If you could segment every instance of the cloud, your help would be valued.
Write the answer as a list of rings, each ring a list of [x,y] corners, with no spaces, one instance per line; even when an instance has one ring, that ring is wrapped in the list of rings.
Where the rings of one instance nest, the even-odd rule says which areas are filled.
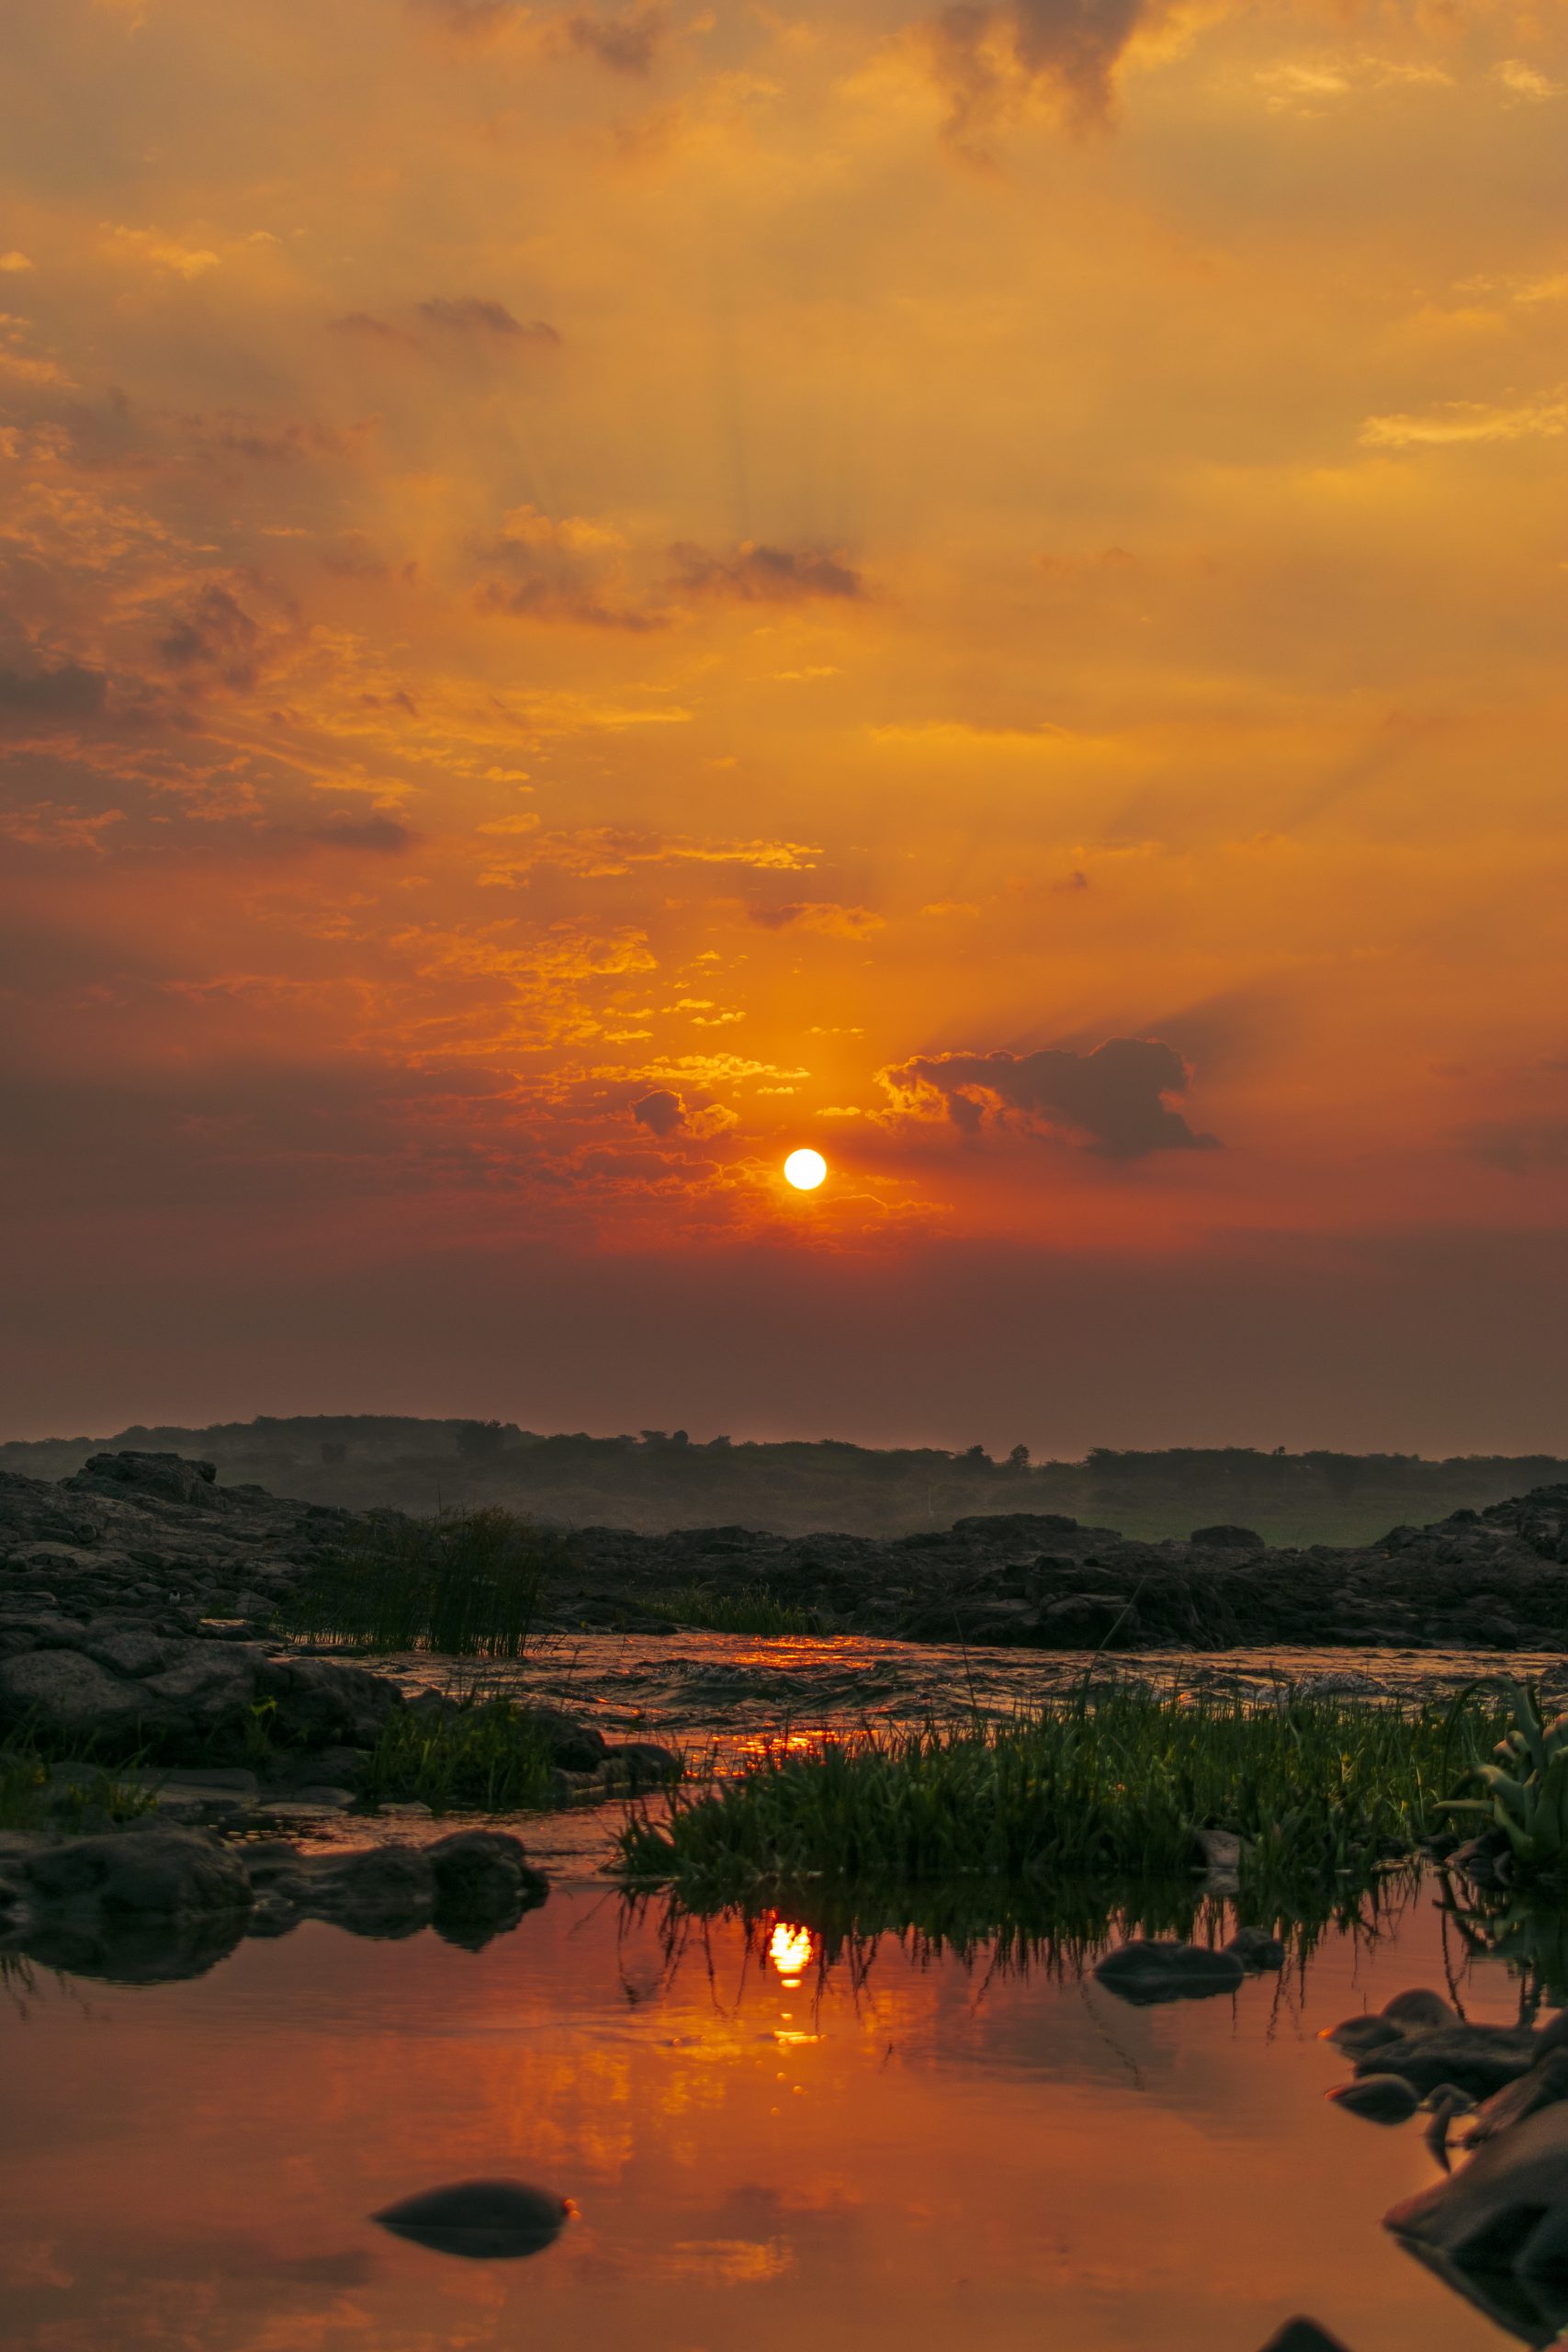
[[[461,37],[482,39],[507,28],[520,13],[515,0],[410,0],[416,13],[438,22],[443,28]]]
[[[459,334],[558,346],[562,340],[555,327],[541,320],[522,322],[502,302],[475,296],[456,297],[434,297],[417,304],[419,315],[434,327]]]
[[[1105,119],[1112,103],[1114,69],[1145,13],[1145,0],[1012,0],[1005,6],[981,5],[979,0],[960,0],[931,19],[924,30],[936,77],[950,103],[945,132],[961,145],[975,132],[1012,111],[1031,93],[1041,88],[1060,101],[1070,120],[1084,124]]]
[[[685,1107],[681,1095],[660,1088],[631,1103],[631,1116],[659,1137],[663,1137],[681,1130],[685,1119]]]
[[[27,727],[47,724],[69,725],[101,714],[107,699],[107,682],[102,673],[72,662],[53,669],[25,675],[12,669],[0,669],[0,728],[15,719]]]
[[[867,909],[836,902],[797,901],[772,907],[753,905],[747,910],[751,922],[768,930],[796,929],[826,935],[859,939],[884,926],[885,918]]]
[[[1548,1120],[1495,1124],[1472,1130],[1466,1140],[1475,1158],[1518,1177],[1538,1170],[1568,1167],[1568,1120]]]
[[[218,266],[220,256],[209,249],[190,246],[152,229],[135,229],[126,225],[105,222],[102,228],[108,251],[123,258],[137,260],[167,270],[189,281]]]
[[[1513,96],[1531,102],[1540,102],[1562,96],[1568,89],[1568,85],[1552,81],[1536,68],[1522,61],[1509,60],[1501,62],[1494,69],[1495,77]]]
[[[522,505],[504,514],[501,537],[487,550],[491,560],[505,566],[507,577],[485,582],[479,592],[482,607],[525,618],[641,633],[666,627],[666,616],[627,601],[624,537],[612,527],[582,516],[550,517],[531,505]]]
[[[397,345],[416,350],[420,348],[417,339],[401,328],[371,313],[357,311],[335,317],[328,322],[333,332],[367,341]]]
[[[1013,1114],[1036,1132],[1074,1134],[1084,1138],[1081,1148],[1107,1159],[1131,1159],[1162,1149],[1217,1148],[1217,1138],[1196,1132],[1163,1098],[1186,1092],[1187,1070],[1175,1048],[1159,1040],[1118,1037],[1083,1054],[1066,1049],[1046,1049],[1021,1056],[1003,1050],[987,1054],[953,1053],[919,1057],[879,1073],[883,1083],[903,1107],[916,1111],[934,1095],[942,1100],[953,1123],[966,1134],[978,1133],[987,1114],[1006,1125]]]
[[[338,811],[318,825],[305,829],[305,839],[329,846],[392,854],[400,854],[414,845],[421,837],[413,829],[390,815],[377,812],[364,817]]]
[[[727,552],[708,551],[691,542],[675,543],[669,551],[678,568],[671,585],[676,594],[755,603],[797,603],[818,598],[855,599],[865,594],[862,576],[837,553],[812,548],[785,548],[748,541]]]
[[[33,270],[35,266],[28,256],[14,248],[0,254],[0,273],[17,274]]]
[[[566,19],[563,29],[570,47],[590,56],[612,72],[633,77],[646,77],[670,29],[667,11],[661,5],[638,6],[618,18],[575,14]]]
[[[1420,416],[1403,413],[1370,417],[1359,435],[1363,447],[1382,447],[1474,444],[1559,436],[1568,430],[1568,397],[1560,386],[1551,397],[1510,407],[1464,401],[1450,402],[1434,414]]]

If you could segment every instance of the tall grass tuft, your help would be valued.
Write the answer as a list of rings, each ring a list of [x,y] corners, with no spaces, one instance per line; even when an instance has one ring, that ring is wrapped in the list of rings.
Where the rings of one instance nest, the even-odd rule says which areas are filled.
[[[363,1521],[351,1538],[326,1556],[281,1607],[276,1627],[288,1634],[388,1652],[424,1650],[455,1657],[518,1658],[527,1645],[551,1574],[571,1561],[568,1541],[544,1532],[502,1509],[494,1508],[441,1514],[428,1520],[375,1516]]]
[[[57,1777],[51,1757],[25,1733],[12,1733],[0,1746],[0,1831],[48,1831],[57,1834],[78,1834],[85,1830],[119,1826],[152,1810],[155,1802],[151,1791],[119,1781],[110,1765],[90,1758],[77,1759],[68,1776]]]
[[[368,1753],[363,1770],[361,1792],[368,1804],[416,1800],[429,1804],[434,1812],[462,1811],[506,1812],[541,1808],[551,1801],[553,1771],[549,1749],[537,1729],[513,1702],[474,1691],[440,1713],[415,1706],[398,1711],[387,1722]]]
[[[1443,1799],[1499,1725],[1496,1713],[1472,1698],[1457,1705],[1360,1703],[1289,1694],[1278,1702],[1100,1686],[1013,1723],[918,1729],[765,1751],[733,1780],[704,1793],[671,1792],[662,1821],[645,1810],[620,1833],[620,1863],[627,1883],[669,1886],[688,1900],[744,1899],[772,1886],[812,1883],[918,1886],[975,1876],[1007,1884],[1032,1879],[1172,1883],[1193,1870],[1197,1828],[1233,1830],[1247,1842],[1243,1876],[1257,1884],[1370,1883],[1387,1858],[1406,1854],[1435,1827]]]
[[[807,1636],[820,1632],[818,1613],[782,1601],[763,1584],[743,1594],[726,1594],[694,1582],[639,1601],[639,1605],[650,1614],[683,1627],[755,1637]]]

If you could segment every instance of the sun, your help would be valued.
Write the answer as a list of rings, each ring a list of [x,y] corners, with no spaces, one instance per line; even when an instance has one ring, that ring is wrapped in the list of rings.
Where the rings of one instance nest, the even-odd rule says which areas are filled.
[[[791,1186],[803,1191],[812,1191],[823,1182],[828,1172],[827,1162],[820,1153],[809,1148],[794,1150],[787,1158],[784,1166],[784,1176]]]

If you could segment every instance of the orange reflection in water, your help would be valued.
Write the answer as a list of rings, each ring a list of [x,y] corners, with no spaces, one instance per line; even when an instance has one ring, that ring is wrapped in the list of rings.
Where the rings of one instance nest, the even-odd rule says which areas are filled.
[[[791,1990],[796,1988],[816,1952],[815,1939],[809,1928],[780,1920],[773,1928],[769,1944],[768,1956],[784,1985]]]

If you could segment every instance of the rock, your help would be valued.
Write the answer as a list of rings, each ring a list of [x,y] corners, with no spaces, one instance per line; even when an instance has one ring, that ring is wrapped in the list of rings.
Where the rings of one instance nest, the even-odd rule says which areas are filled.
[[[653,1742],[633,1741],[613,1747],[599,1766],[600,1776],[609,1784],[627,1786],[634,1790],[679,1781],[683,1771],[683,1759],[678,1751]]]
[[[1529,2115],[1480,2148],[1454,2177],[1393,2207],[1383,2220],[1393,2233],[1463,2270],[1510,2272],[1527,2277],[1568,2278],[1568,2106],[1554,2104]]]
[[[548,1880],[528,1862],[522,1842],[508,1833],[472,1828],[453,1834],[427,1847],[424,1854],[436,1881],[434,1925],[445,1940],[478,1950],[493,1936],[513,1927],[527,1910],[539,1906],[548,1896]]]
[[[143,1676],[171,1665],[179,1654],[179,1641],[134,1627],[120,1628],[95,1637],[90,1627],[79,1645],[84,1655],[119,1676]]]
[[[1234,1878],[1237,1872],[1246,1849],[1246,1841],[1236,1833],[1218,1829],[1200,1828],[1191,1833],[1201,1855],[1204,1866],[1210,1872]]]
[[[1132,2004],[1147,2006],[1185,1999],[1202,1998],[1235,1991],[1245,1979],[1244,1963],[1232,1952],[1161,1939],[1134,1939],[1106,1953],[1095,1966],[1094,1976],[1111,1992]]]
[[[1418,1987],[1394,1996],[1380,2013],[1355,2015],[1323,2031],[1322,2038],[1332,2041],[1350,2053],[1372,2052],[1422,2031],[1454,2026],[1459,2022],[1455,2010],[1438,1995]]]
[[[1400,2075],[1423,2097],[1447,2082],[1483,2099],[1529,2071],[1539,2053],[1535,2036],[1527,2030],[1457,2024],[1447,2029],[1418,2030],[1376,2048],[1361,2059],[1356,2072]]]
[[[20,1873],[29,1900],[39,1909],[94,1907],[107,1917],[150,1917],[171,1919],[209,1913],[248,1911],[252,1899],[248,1872],[236,1853],[203,1833],[182,1828],[161,1827],[67,1840],[30,1856]]]
[[[1220,1523],[1192,1531],[1189,1540],[1192,1544],[1208,1548],[1236,1549],[1264,1549],[1264,1539],[1253,1530],[1233,1524]]]
[[[317,1749],[340,1745],[356,1747],[371,1746],[386,1722],[404,1706],[402,1692],[388,1679],[370,1670],[334,1660],[296,1655],[258,1657],[256,1688],[258,1698],[274,1702],[273,1736],[283,1744]]]
[[[317,1811],[346,1811],[352,1809],[356,1800],[353,1790],[327,1785],[308,1784],[296,1788],[292,1792],[294,1804]]]
[[[390,1846],[309,1856],[288,1849],[267,1849],[250,1860],[250,1883],[270,1898],[274,1919],[286,1905],[297,1919],[309,1917],[325,1919],[355,1935],[393,1940],[414,1933],[431,1922],[436,1905],[436,1880],[428,1854],[412,1847]]]
[[[608,1743],[599,1729],[581,1722],[562,1710],[547,1707],[529,1706],[519,1710],[520,1717],[544,1740],[551,1765],[567,1771],[594,1771],[609,1752]]]
[[[473,2259],[511,2259],[538,2253],[553,2244],[572,2210],[568,2201],[550,2192],[515,2181],[463,2182],[410,2197],[371,2216],[387,2231],[436,2252]]]
[[[1343,2343],[1310,2318],[1296,2316],[1285,2322],[1261,2348],[1261,2352],[1348,2352]]]
[[[1381,2124],[1391,2125],[1407,2121],[1416,2113],[1420,2103],[1416,2092],[1402,2075],[1373,2073],[1330,2090],[1326,2096],[1334,2103],[1354,2114]]]
[[[1244,1926],[1229,1941],[1224,1949],[1236,1958],[1250,1973],[1282,1969],[1287,1956],[1285,1943],[1268,1930]]]
[[[238,1728],[248,1715],[258,1689],[254,1657],[230,1645],[197,1639],[179,1645],[175,1663],[133,1685],[142,1721],[192,1738],[225,1727]]]
[[[63,1483],[69,1487],[96,1487],[127,1488],[164,1500],[187,1503],[198,1502],[210,1509],[219,1498],[212,1491],[217,1474],[213,1464],[190,1460],[175,1453],[128,1451],[93,1455],[73,1476]]]
[[[1528,2071],[1487,2098],[1477,2110],[1466,2144],[1474,2147],[1495,2137],[1542,2108],[1568,2098],[1568,2051],[1560,2044],[1544,2052]]]
[[[0,1728],[26,1723],[44,1737],[73,1739],[132,1727],[145,1708],[140,1686],[121,1680],[96,1661],[72,1649],[48,1648],[0,1660]]]

